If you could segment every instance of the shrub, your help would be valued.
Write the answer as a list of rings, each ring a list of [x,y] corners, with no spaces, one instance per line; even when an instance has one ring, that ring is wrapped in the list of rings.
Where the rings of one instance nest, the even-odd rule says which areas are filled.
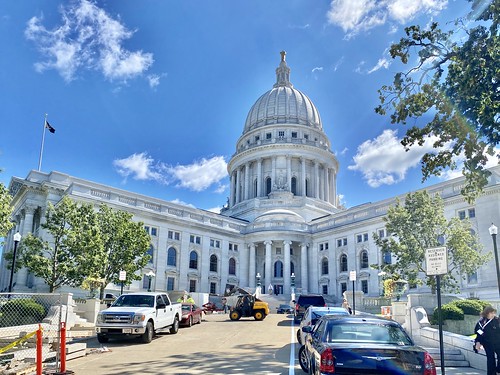
[[[463,311],[464,314],[469,315],[478,315],[481,313],[484,308],[483,304],[478,300],[474,300],[466,299],[464,300],[456,300],[450,303],[454,305]]]
[[[463,320],[464,318],[464,314],[462,310],[453,304],[449,303],[442,306],[441,308],[442,320]],[[431,324],[439,324],[439,315],[438,310],[439,309],[435,308],[431,319]]]
[[[8,301],[0,307],[0,327],[6,327],[39,323],[42,321],[46,314],[45,308],[40,304],[31,299],[23,298],[25,299],[13,299]]]

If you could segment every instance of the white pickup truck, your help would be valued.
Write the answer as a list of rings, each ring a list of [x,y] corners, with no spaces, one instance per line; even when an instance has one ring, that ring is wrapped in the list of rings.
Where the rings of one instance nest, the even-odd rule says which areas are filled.
[[[133,336],[139,336],[142,342],[147,343],[151,342],[155,333],[159,330],[169,328],[171,334],[177,334],[179,327],[179,322],[182,316],[182,308],[180,303],[172,303],[167,293],[149,292],[137,293],[123,294],[108,308],[100,312],[97,317],[96,326],[97,338],[100,343],[107,343],[110,337]]]

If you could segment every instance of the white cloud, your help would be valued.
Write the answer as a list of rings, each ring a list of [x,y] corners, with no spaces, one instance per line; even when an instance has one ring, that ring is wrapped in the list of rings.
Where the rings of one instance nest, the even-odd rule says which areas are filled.
[[[35,68],[39,73],[49,69],[55,69],[68,82],[74,79],[79,70],[96,70],[102,73],[108,80],[126,80],[143,74],[153,63],[153,54],[140,51],[129,51],[122,46],[124,41],[131,38],[133,33],[118,21],[114,19],[92,1],[88,0],[81,0],[61,9],[63,24],[51,30],[46,29],[41,23],[44,17],[34,17],[29,20],[25,33],[26,38],[34,42],[44,57],[44,61],[35,63]]]
[[[323,67],[316,67],[312,69],[312,73],[314,73],[323,71]]]
[[[434,150],[432,145],[437,138],[431,137],[420,147],[414,146],[407,153],[397,137],[397,131],[390,130],[386,130],[374,140],[367,140],[358,147],[357,154],[353,157],[354,165],[349,165],[347,169],[361,171],[364,178],[370,187],[378,187],[382,185],[389,185],[397,183],[404,180],[406,174],[409,169],[418,165],[423,155],[427,152]]]
[[[210,159],[202,159],[190,165],[184,165],[170,166],[160,162],[156,162],[144,152],[142,153],[135,153],[127,158],[114,160],[113,164],[119,174],[125,177],[132,176],[133,179],[140,180],[153,180],[161,183],[168,184],[176,183],[176,186],[199,192],[205,190],[215,184],[216,186],[215,192],[220,193],[226,191],[226,186],[220,183],[221,180],[227,177],[227,164],[222,156],[217,156]]]
[[[328,22],[340,27],[351,37],[359,33],[383,24],[389,19],[403,24],[414,18],[418,15],[424,13],[433,15],[438,13],[447,6],[448,0],[388,0],[384,1],[368,0],[332,0],[327,15]]]
[[[170,201],[172,203],[181,205],[193,208],[197,208],[192,204],[190,204],[185,202],[178,199],[175,199]]]
[[[465,154],[461,153],[460,157],[456,157],[454,160],[457,167],[453,170],[449,169],[445,171],[438,177],[442,180],[446,181],[455,178],[463,176],[462,170],[464,166],[464,163],[466,159]],[[490,168],[498,165],[500,160],[499,158],[500,152],[500,146],[495,149],[495,154],[492,156],[485,153],[487,160],[485,168]]]
[[[387,69],[390,66],[391,62],[391,61],[385,58],[380,58],[382,59],[379,59],[376,65],[366,73],[370,74],[380,69],[383,68]]]
[[[342,56],[333,66],[333,70],[334,72],[338,70],[338,69],[342,64],[344,60],[344,56]]]
[[[219,214],[222,208],[221,206],[216,206],[218,207],[215,207],[207,209],[207,211],[212,212],[218,214]]]

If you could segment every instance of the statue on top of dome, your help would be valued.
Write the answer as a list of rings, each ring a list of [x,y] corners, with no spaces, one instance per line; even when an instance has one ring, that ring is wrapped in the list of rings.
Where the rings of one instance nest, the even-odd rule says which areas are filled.
[[[281,56],[281,61],[285,61],[286,57],[286,50],[285,52],[284,50],[280,52]]]

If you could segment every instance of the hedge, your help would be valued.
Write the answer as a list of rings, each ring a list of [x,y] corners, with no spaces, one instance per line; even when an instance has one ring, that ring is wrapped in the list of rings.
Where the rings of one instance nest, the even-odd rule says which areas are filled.
[[[33,299],[24,298],[22,299],[13,299],[8,301],[0,307],[0,327],[6,327],[30,324],[41,323],[46,314],[45,308],[40,304],[34,301]]]

